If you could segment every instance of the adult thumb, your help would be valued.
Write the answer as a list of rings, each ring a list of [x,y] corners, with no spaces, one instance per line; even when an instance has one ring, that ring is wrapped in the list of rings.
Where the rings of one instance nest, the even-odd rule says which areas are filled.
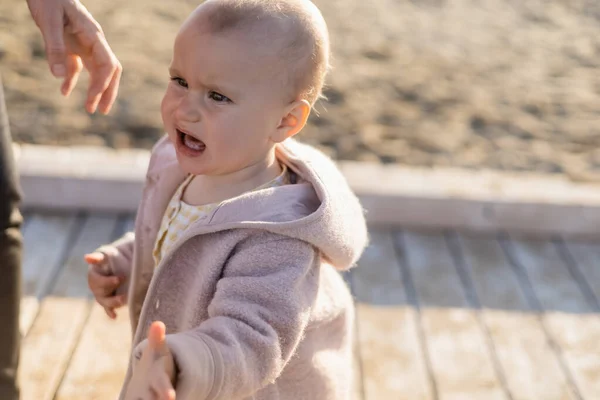
[[[160,355],[165,355],[168,351],[168,349],[165,338],[166,336],[166,328],[164,323],[160,321],[156,321],[151,324],[149,329],[148,338],[148,345],[150,350],[155,351]]]
[[[46,20],[41,29],[44,40],[47,59],[50,69],[53,75],[58,78],[66,76],[66,52],[63,35],[64,33],[64,17],[63,10],[58,7],[54,9],[49,8],[45,11],[48,13]]]
[[[103,262],[105,257],[103,253],[97,252],[92,252],[94,253],[86,254],[84,255],[84,259],[87,263],[92,264],[97,264]]]

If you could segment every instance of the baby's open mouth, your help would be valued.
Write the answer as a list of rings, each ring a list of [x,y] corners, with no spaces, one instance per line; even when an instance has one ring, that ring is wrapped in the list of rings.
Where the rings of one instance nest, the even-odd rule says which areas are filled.
[[[189,150],[193,152],[202,152],[206,147],[204,143],[200,140],[178,129],[176,129],[180,143],[184,147]]]

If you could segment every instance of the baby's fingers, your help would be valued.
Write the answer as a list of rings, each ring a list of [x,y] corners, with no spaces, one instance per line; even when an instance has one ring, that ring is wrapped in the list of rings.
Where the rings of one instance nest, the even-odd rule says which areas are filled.
[[[125,296],[123,295],[118,295],[120,296],[104,297],[96,297],[97,302],[101,305],[106,309],[116,309],[124,305],[125,300]]]
[[[92,267],[88,272],[88,285],[90,289],[95,296],[105,297],[113,293],[118,287],[121,283],[123,278],[116,276],[106,276],[99,273]]]
[[[115,319],[117,318],[117,315],[113,308],[104,308],[105,312],[109,318],[114,320]]]

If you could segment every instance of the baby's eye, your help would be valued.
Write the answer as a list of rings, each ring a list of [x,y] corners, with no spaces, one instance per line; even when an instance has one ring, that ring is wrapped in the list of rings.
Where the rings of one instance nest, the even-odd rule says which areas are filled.
[[[178,77],[171,77],[171,81],[175,82],[177,84],[182,87],[187,88],[188,86],[187,82],[183,79]]]
[[[217,102],[223,102],[227,103],[232,101],[227,97],[219,93],[214,91],[210,91],[208,95],[209,95],[209,98]]]

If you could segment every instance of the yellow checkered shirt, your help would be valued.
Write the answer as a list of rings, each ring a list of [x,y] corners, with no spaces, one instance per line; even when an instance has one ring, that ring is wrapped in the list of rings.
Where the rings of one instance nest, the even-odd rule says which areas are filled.
[[[171,199],[163,217],[154,248],[153,254],[155,265],[158,265],[162,258],[184,232],[186,228],[199,219],[210,214],[221,203],[215,203],[198,206],[193,206],[183,202],[182,195],[185,189],[193,179],[194,175],[190,175],[179,187]],[[286,166],[282,165],[283,172],[275,179],[253,190],[254,191],[285,185],[290,183],[289,173]]]

